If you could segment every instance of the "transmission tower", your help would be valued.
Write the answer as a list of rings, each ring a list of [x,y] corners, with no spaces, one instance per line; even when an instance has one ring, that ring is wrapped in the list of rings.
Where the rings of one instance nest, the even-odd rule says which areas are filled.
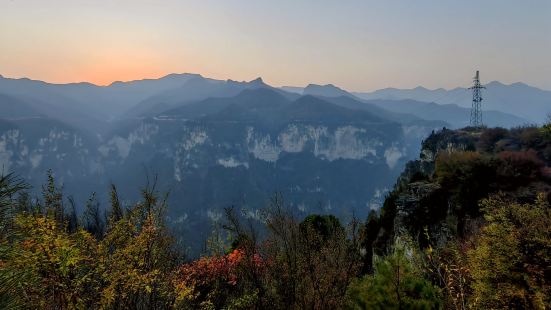
[[[481,103],[482,99],[481,93],[481,89],[484,89],[485,87],[481,85],[479,78],[479,71],[476,71],[476,75],[473,79],[473,86],[469,88],[473,90],[472,108],[470,118],[470,124],[472,127],[479,128],[483,126],[482,119]]]

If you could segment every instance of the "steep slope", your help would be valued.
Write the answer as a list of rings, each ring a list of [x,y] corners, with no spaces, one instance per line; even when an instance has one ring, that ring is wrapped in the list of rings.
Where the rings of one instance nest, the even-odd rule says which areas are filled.
[[[8,172],[12,171],[24,178],[32,185],[34,193],[39,193],[46,176],[47,171],[51,169],[59,180],[65,184],[65,188],[73,193],[78,201],[83,202],[94,191],[100,190],[93,184],[98,181],[97,177],[101,174],[101,166],[97,150],[99,142],[96,138],[81,131],[56,120],[41,118],[26,118],[28,119],[6,120],[0,119],[0,171]]]
[[[378,223],[379,234],[373,245],[378,252],[384,252],[395,237],[402,234],[409,234],[423,247],[429,243],[441,246],[452,238],[463,237],[477,231],[481,221],[482,212],[479,201],[497,193],[514,201],[534,202],[538,193],[544,193],[551,200],[551,150],[549,146],[551,136],[548,128],[525,127],[508,130],[500,128],[488,128],[481,131],[471,130],[443,130],[433,133],[424,140],[419,159],[409,162],[385,201]]]

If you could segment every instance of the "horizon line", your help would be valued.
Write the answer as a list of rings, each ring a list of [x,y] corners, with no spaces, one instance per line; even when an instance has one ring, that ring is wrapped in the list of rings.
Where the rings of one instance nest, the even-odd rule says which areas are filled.
[[[87,81],[61,82],[50,82],[42,79],[30,78],[25,76],[21,77],[9,77],[5,76],[0,73],[0,78],[15,80],[26,80],[46,83],[52,85],[72,85],[85,84],[97,87],[109,87],[119,83],[131,83],[135,82],[159,80],[170,76],[187,75],[194,75],[201,78],[222,81],[251,82],[259,79],[268,85],[280,89],[286,87],[306,88],[308,85],[329,86],[333,86],[343,90],[352,94],[357,93],[372,93],[377,91],[393,89],[398,90],[414,90],[420,88],[431,91],[442,90],[449,91],[462,88],[468,88],[468,86],[458,86],[451,88],[440,87],[436,88],[430,88],[420,85],[410,88],[402,88],[390,86],[388,87],[380,88],[369,91],[365,90],[355,91],[357,90],[348,90],[332,83],[326,84],[322,84],[310,83],[304,86],[286,85],[274,86],[269,83],[266,83],[263,78],[259,76],[250,80],[245,80],[239,81],[228,78],[224,79],[207,77],[200,73],[183,72],[179,73],[174,72],[155,77],[145,77],[140,79],[122,80],[115,80],[107,84],[100,84]],[[539,87],[520,81],[509,83],[509,84],[501,82],[497,80],[493,80],[483,84],[486,85],[493,83],[498,83],[507,86],[512,86],[516,84],[520,84],[543,91],[551,91],[551,89],[546,89]]]

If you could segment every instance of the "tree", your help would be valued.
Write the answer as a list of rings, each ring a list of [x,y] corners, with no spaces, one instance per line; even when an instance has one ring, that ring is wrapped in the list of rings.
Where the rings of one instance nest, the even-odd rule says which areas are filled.
[[[10,237],[13,231],[11,230],[14,218],[18,211],[16,197],[24,190],[28,188],[28,185],[12,173],[4,175],[0,173],[0,241],[4,240]]]
[[[42,186],[43,207],[45,212],[50,214],[57,222],[61,224],[65,221],[64,214],[64,210],[63,197],[62,190],[56,186],[52,170],[47,170],[47,184]]]
[[[549,262],[551,258],[551,209],[544,194],[540,194],[535,202],[531,204],[521,204],[508,200],[502,195],[498,195],[485,199],[481,203],[487,223],[475,243],[475,248],[469,252],[468,258],[473,280],[472,287],[474,292],[470,302],[480,308],[494,309],[515,308],[547,309],[551,307],[551,271]]]
[[[113,222],[110,229],[99,243],[98,249],[99,255],[99,266],[103,285],[101,289],[101,304],[103,308],[148,309],[162,309],[170,307],[174,304],[176,294],[173,285],[175,279],[177,256],[172,250],[172,241],[164,222],[166,207],[166,197],[160,200],[154,187],[147,187],[142,190],[143,200],[129,209],[120,220]]]
[[[7,252],[0,267],[0,274],[18,274],[17,285],[10,290],[9,294],[19,299],[25,308],[42,309],[63,309],[86,308],[94,307],[98,299],[98,291],[96,255],[96,244],[94,238],[85,231],[81,229],[70,236],[52,215],[20,214],[15,221],[16,239],[10,244],[11,250]]]
[[[99,240],[104,237],[105,229],[105,224],[102,218],[99,203],[96,197],[96,193],[92,193],[86,204],[84,212],[82,218],[82,226]]]
[[[347,307],[351,309],[438,309],[442,308],[442,304],[439,294],[439,289],[434,286],[427,280],[423,278],[423,274],[420,268],[413,262],[414,258],[413,249],[409,248],[402,244],[398,243],[391,254],[375,261],[375,270],[373,275],[368,275],[353,282],[348,289],[348,302]]]
[[[546,121],[543,125],[541,129],[542,133],[543,133],[544,137],[547,141],[551,140],[551,113],[548,113],[547,116]]]
[[[323,215],[313,214],[308,216],[300,223],[299,228],[303,234],[307,234],[308,230],[312,230],[312,232],[321,238],[321,241],[327,241],[333,236],[344,233],[344,229],[337,218],[332,215]]]
[[[373,274],[373,244],[377,238],[380,228],[379,219],[375,211],[372,210],[369,215],[366,222],[360,231],[360,245],[362,253],[363,258],[363,262],[361,272],[362,275],[369,274]]]
[[[437,157],[435,165],[435,177],[440,186],[446,190],[450,197],[449,199],[453,207],[452,212],[458,216],[458,224],[457,230],[460,236],[463,236],[465,232],[465,222],[467,217],[476,217],[480,216],[479,200],[488,196],[488,194],[494,192],[498,186],[497,170],[500,163],[499,159],[475,152],[453,152],[451,153],[442,153]]]
[[[0,308],[12,308],[21,307],[23,301],[14,293],[17,289],[19,279],[23,278],[27,275],[27,270],[11,270],[5,266],[10,256],[18,255],[18,250],[11,246],[15,236],[15,217],[19,211],[19,199],[15,198],[23,191],[29,187],[12,173],[6,174],[0,173],[0,284]]]
[[[472,280],[467,260],[467,253],[471,247],[470,242],[463,240],[451,240],[445,246],[433,248],[430,244],[426,249],[426,254],[425,271],[441,289],[444,301],[445,309],[465,310],[469,308],[469,299],[472,294],[472,290],[470,286]]]
[[[298,222],[290,211],[286,209],[281,197],[275,197],[268,212],[267,223],[269,234],[264,244],[263,252],[269,265],[266,276],[268,283],[267,291],[273,292],[273,307],[282,308],[333,309],[343,307],[347,288],[352,279],[358,275],[362,264],[358,234],[358,224],[354,221],[345,229],[334,216],[310,215],[303,222]]]
[[[494,128],[487,128],[483,130],[477,143],[478,148],[482,151],[487,152],[492,152],[495,150],[495,146],[498,141],[506,137],[509,133],[507,129],[498,127]]]
[[[111,209],[108,221],[108,226],[111,227],[117,222],[122,219],[124,215],[122,207],[120,202],[119,197],[116,186],[113,184],[111,184],[110,199],[111,205]]]

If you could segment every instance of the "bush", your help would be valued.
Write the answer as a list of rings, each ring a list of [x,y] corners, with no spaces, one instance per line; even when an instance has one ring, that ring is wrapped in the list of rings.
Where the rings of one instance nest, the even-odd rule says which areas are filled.
[[[390,255],[376,261],[374,275],[369,275],[355,281],[349,286],[348,293],[348,301],[347,308],[354,309],[442,309],[442,304],[439,289],[431,284],[428,280],[424,279],[422,271],[411,261],[414,259],[410,249],[402,246],[398,245]]]
[[[498,127],[496,128],[488,128],[483,131],[477,143],[477,146],[480,151],[487,152],[493,152],[498,141],[504,138],[508,135],[509,131],[503,128]]]
[[[551,305],[551,273],[549,262],[551,255],[551,209],[543,194],[540,194],[536,202],[532,204],[519,204],[506,199],[502,196],[496,196],[482,201],[484,216],[488,223],[482,230],[480,236],[476,239],[475,248],[470,251],[468,257],[472,278],[473,295],[470,300],[471,304],[479,308],[490,309],[549,309]]]

